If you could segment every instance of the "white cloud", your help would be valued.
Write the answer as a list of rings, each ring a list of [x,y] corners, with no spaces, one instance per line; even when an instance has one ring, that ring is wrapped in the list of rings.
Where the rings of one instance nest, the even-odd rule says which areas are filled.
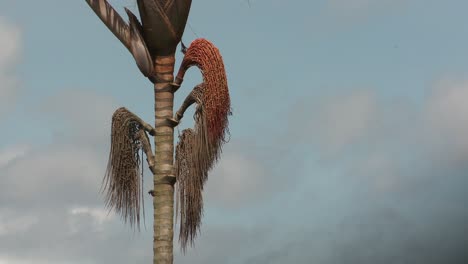
[[[49,98],[39,106],[40,112],[45,114],[48,120],[58,121],[62,125],[54,131],[55,135],[55,140],[61,142],[72,142],[76,144],[99,146],[106,146],[109,141],[111,121],[113,112],[117,109],[116,103],[111,96],[99,95],[91,91],[77,88],[78,89],[65,89]]]
[[[352,175],[356,175],[356,178],[362,178],[367,184],[372,189],[378,193],[388,194],[388,193],[393,191],[399,186],[396,186],[402,175],[400,175],[400,170],[398,160],[392,157],[391,153],[387,153],[385,150],[381,152],[372,152],[361,159],[356,160],[352,163],[350,171]]]
[[[0,67],[6,67],[11,64],[16,63],[18,58],[19,52],[19,47],[21,38],[20,37],[20,31],[18,27],[8,22],[2,17],[0,17],[0,38],[2,45],[2,49],[0,49]]]
[[[22,215],[15,217],[4,212],[0,214],[0,237],[1,237],[8,234],[16,234],[23,233],[30,229],[32,226],[38,222],[38,218],[36,216]]]
[[[60,206],[67,203],[91,202],[98,197],[98,193],[105,167],[105,159],[98,154],[89,149],[83,148],[79,146],[65,146],[67,147],[54,148],[50,147],[46,150],[37,150],[32,152],[28,155],[24,156],[13,165],[6,168],[2,173],[2,189],[4,189],[0,194],[1,200],[11,200],[18,203],[17,206],[27,206],[32,201],[36,204]],[[47,192],[47,196],[42,195]]]
[[[399,148],[404,149],[409,147],[427,150],[442,155],[449,155],[446,159],[468,159],[468,142],[466,138],[468,131],[468,81],[444,80],[436,83],[424,101],[421,106],[402,99],[398,100],[380,101],[371,90],[355,90],[350,93],[344,93],[329,97],[322,98],[318,101],[309,98],[304,100],[291,110],[290,116],[295,118],[288,132],[296,142],[302,143],[306,142],[315,144],[320,147],[320,154],[329,157],[338,157],[330,154],[344,154],[351,146],[355,153],[384,155],[378,158],[373,156],[368,164],[370,170],[375,170],[375,164],[387,164],[392,162],[385,162],[381,159],[395,159],[399,156],[385,155],[385,151],[390,154]],[[304,129],[294,129],[299,126]]]
[[[289,129],[287,137],[296,142],[307,143],[320,147],[320,152],[325,156],[333,156],[342,152],[348,147],[364,139],[376,128],[376,123],[380,110],[377,104],[377,99],[374,93],[370,90],[356,90],[350,93],[326,97],[319,100],[311,98],[305,99],[292,108]]]
[[[83,216],[91,218],[92,224],[92,228],[96,231],[100,232],[104,230],[105,226],[109,221],[114,220],[114,213],[109,211],[105,209],[101,206],[102,207],[76,207],[69,210],[71,220],[69,224],[71,232],[74,233],[82,231],[79,227]]]
[[[17,158],[18,158],[24,155],[29,151],[30,147],[31,146],[23,145],[14,145],[16,146],[11,146],[6,148],[2,150],[0,150],[0,168],[6,166]]]
[[[207,182],[205,199],[221,207],[238,207],[254,200],[261,196],[264,189],[268,184],[267,179],[267,171],[258,161],[246,154],[235,152],[225,152],[223,154],[219,163],[210,174]]]
[[[0,41],[1,45],[0,54],[0,117],[6,113],[12,105],[17,93],[18,85],[18,81],[14,73],[14,68],[18,61],[20,55],[21,37],[20,29],[7,21],[2,17],[0,17]]]
[[[338,98],[333,98],[324,105],[320,114],[320,118],[313,128],[317,129],[320,137],[325,140],[324,143],[333,152],[338,151],[350,144],[363,137],[370,132],[376,119],[377,109],[377,104],[376,99],[372,93],[368,91],[358,91],[358,92]]]
[[[424,120],[427,122],[426,126],[428,129],[430,138],[426,139],[439,148],[444,148],[440,151],[448,152],[451,159],[468,159],[468,142],[467,138],[468,132],[468,81],[459,81],[445,80],[438,83],[431,92],[426,104]]]
[[[355,175],[354,180],[363,180],[367,187],[379,193],[388,193],[407,188],[408,181],[424,181],[425,174],[432,175],[436,173],[434,168],[441,170],[445,168],[456,170],[468,161],[468,111],[468,80],[445,80],[436,83],[421,105],[407,99],[395,98],[381,102],[372,91],[362,90],[340,93],[331,97],[322,97],[320,101],[309,98],[305,99],[294,108],[289,115],[293,117],[286,137],[291,139],[295,146],[314,146],[320,161],[327,161],[321,165],[341,168],[346,174]]]
[[[116,263],[127,263],[134,259],[133,263],[143,263],[147,255],[136,252],[144,241],[151,250],[151,238],[142,235],[143,240],[135,238],[133,247],[128,245],[132,240],[132,231],[117,218],[107,212],[100,189],[108,158],[107,148],[113,102],[110,98],[83,91],[65,91],[49,100],[48,105],[38,117],[44,120],[52,119],[72,133],[54,137],[50,144],[38,146],[13,145],[0,151],[0,260],[9,263],[106,263],[110,261]],[[71,103],[60,103],[66,101]]]
[[[80,207],[77,207],[72,209],[71,208],[70,213],[73,215],[78,215],[83,214],[92,216],[99,224],[103,224],[104,222],[109,221],[112,217],[112,215],[110,214],[105,210],[101,208]]]

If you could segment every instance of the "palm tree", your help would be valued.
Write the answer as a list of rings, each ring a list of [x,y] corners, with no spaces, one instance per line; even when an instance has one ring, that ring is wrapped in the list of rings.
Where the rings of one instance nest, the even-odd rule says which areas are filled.
[[[227,80],[222,58],[217,48],[210,42],[204,39],[197,39],[184,51],[185,55],[174,80],[175,51],[183,33],[191,5],[191,0],[137,0],[141,21],[129,10],[125,9],[129,18],[128,25],[106,0],[85,0],[110,30],[132,54],[141,73],[154,84],[155,100],[155,127],[150,125],[124,107],[118,108],[112,116],[111,145],[108,165],[103,184],[107,206],[122,216],[123,220],[133,226],[139,226],[143,197],[140,150],[145,153],[146,159],[154,178],[154,189],[149,192],[153,197],[154,217],[153,264],[173,264],[174,191],[177,182],[177,213],[180,217],[180,233],[179,238],[183,252],[189,245],[193,245],[196,236],[199,231],[203,206],[202,190],[208,174],[218,159],[228,131],[228,117],[231,113]],[[186,70],[192,66],[197,66],[202,72],[203,82],[195,87],[175,114],[173,107],[174,95],[182,83]],[[195,112],[195,128],[183,130],[177,143],[174,163],[174,127],[178,125],[188,107],[195,103],[197,106]],[[155,152],[153,152],[148,134],[154,137]]]

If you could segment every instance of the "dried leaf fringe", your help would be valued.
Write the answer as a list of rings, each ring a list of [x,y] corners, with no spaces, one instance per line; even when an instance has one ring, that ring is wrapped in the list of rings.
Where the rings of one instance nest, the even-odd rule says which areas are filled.
[[[139,230],[140,218],[140,211],[143,201],[143,185],[140,181],[139,176],[143,178],[142,169],[140,170],[141,161],[139,153],[143,146],[140,137],[141,132],[147,133],[143,131],[138,117],[123,107],[115,111],[112,118],[111,139],[111,146],[107,168],[103,183],[103,189],[105,193],[106,208],[113,209],[122,217],[125,222],[129,222],[130,226],[137,225]]]
[[[185,129],[180,136],[176,151],[176,173],[178,185],[177,209],[180,215],[180,230],[179,239],[184,253],[188,244],[192,246],[200,227],[203,210],[203,200],[202,196],[203,186],[208,177],[208,173],[218,160],[222,150],[222,145],[226,142],[225,138],[228,133],[228,117],[231,113],[229,94],[226,75],[222,58],[217,48],[210,42],[204,39],[197,39],[191,44],[186,53],[177,76],[177,81],[181,82],[187,69],[194,65],[201,69],[204,82],[200,85],[196,86],[185,101],[198,103],[195,113],[195,129]]]
[[[177,163],[176,168],[176,173],[179,177],[177,183],[177,207],[181,210],[177,210],[180,214],[180,228],[179,239],[184,253],[188,243],[193,244],[200,226],[203,208],[202,192],[203,184],[200,177],[193,177],[190,172],[194,169],[193,151],[194,141],[195,141],[194,132],[192,129],[185,129],[180,136],[180,140],[176,150]]]

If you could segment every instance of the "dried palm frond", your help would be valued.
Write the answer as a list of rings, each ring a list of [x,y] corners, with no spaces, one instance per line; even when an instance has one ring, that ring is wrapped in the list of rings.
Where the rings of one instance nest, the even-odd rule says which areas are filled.
[[[140,170],[141,161],[139,151],[148,148],[149,143],[141,121],[137,116],[126,109],[122,107],[115,111],[112,118],[111,139],[111,146],[107,168],[103,183],[103,187],[106,192],[105,198],[106,202],[106,206],[110,209],[115,209],[117,213],[121,215],[125,222],[129,222],[131,226],[136,224],[139,228],[140,216],[140,210],[142,201],[143,187],[140,183],[139,175],[143,180],[142,170]]]
[[[183,251],[189,242],[192,246],[200,226],[203,209],[203,202],[202,195],[203,183],[200,177],[193,177],[191,171],[196,168],[192,167],[196,164],[193,159],[193,147],[195,142],[194,131],[191,129],[185,129],[180,136],[180,140],[176,150],[176,155],[178,159],[176,167],[176,174],[178,175],[177,184],[177,189],[178,193],[177,197],[177,207],[180,214],[180,233],[179,237]]]
[[[134,58],[137,65],[145,77],[152,77],[153,71],[152,57],[146,45],[143,35],[143,29],[138,19],[130,10],[126,9],[125,10],[129,18],[129,23],[127,24],[113,7],[105,0],[86,0],[86,1],[92,9],[107,27],[121,42],[130,52]]]
[[[176,175],[178,183],[178,197],[180,218],[180,232],[179,239],[184,252],[188,243],[192,245],[200,226],[203,207],[203,201],[201,193],[209,172],[220,156],[222,144],[226,142],[225,136],[228,132],[228,117],[231,113],[230,108],[230,101],[225,70],[221,55],[216,47],[210,42],[204,39],[197,39],[188,48],[177,76],[176,82],[181,83],[187,69],[194,65],[199,67],[203,76],[203,83],[195,87],[186,99],[176,115],[176,119],[181,118],[186,109],[193,103],[197,103],[195,114],[195,130],[183,130],[176,151]]]

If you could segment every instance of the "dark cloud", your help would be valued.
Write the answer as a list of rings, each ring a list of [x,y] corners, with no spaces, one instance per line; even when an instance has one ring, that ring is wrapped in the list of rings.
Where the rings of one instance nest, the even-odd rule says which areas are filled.
[[[363,95],[361,90],[354,94],[341,94],[314,105],[310,100],[305,100],[294,109],[293,113],[312,113],[312,116],[299,115],[290,122],[300,121],[306,130],[289,130],[295,137],[289,143],[301,148],[312,145],[319,148],[318,163],[313,162],[314,155],[305,155],[305,159],[311,161],[307,171],[314,170],[319,174],[302,183],[311,186],[298,189],[303,200],[291,210],[281,211],[282,214],[299,216],[298,210],[309,210],[299,227],[292,221],[284,221],[286,230],[298,229],[300,235],[292,235],[286,238],[276,237],[277,244],[250,258],[244,263],[464,263],[468,261],[466,250],[468,227],[468,211],[464,205],[467,198],[465,187],[468,183],[466,175],[468,157],[463,132],[466,126],[464,121],[468,112],[462,101],[467,98],[468,87],[465,82],[445,82],[436,86],[423,104],[419,107],[406,101],[381,102],[377,104],[378,97]],[[289,205],[285,202],[277,207]],[[369,98],[364,103],[361,98]],[[366,108],[370,111],[357,111]]]

